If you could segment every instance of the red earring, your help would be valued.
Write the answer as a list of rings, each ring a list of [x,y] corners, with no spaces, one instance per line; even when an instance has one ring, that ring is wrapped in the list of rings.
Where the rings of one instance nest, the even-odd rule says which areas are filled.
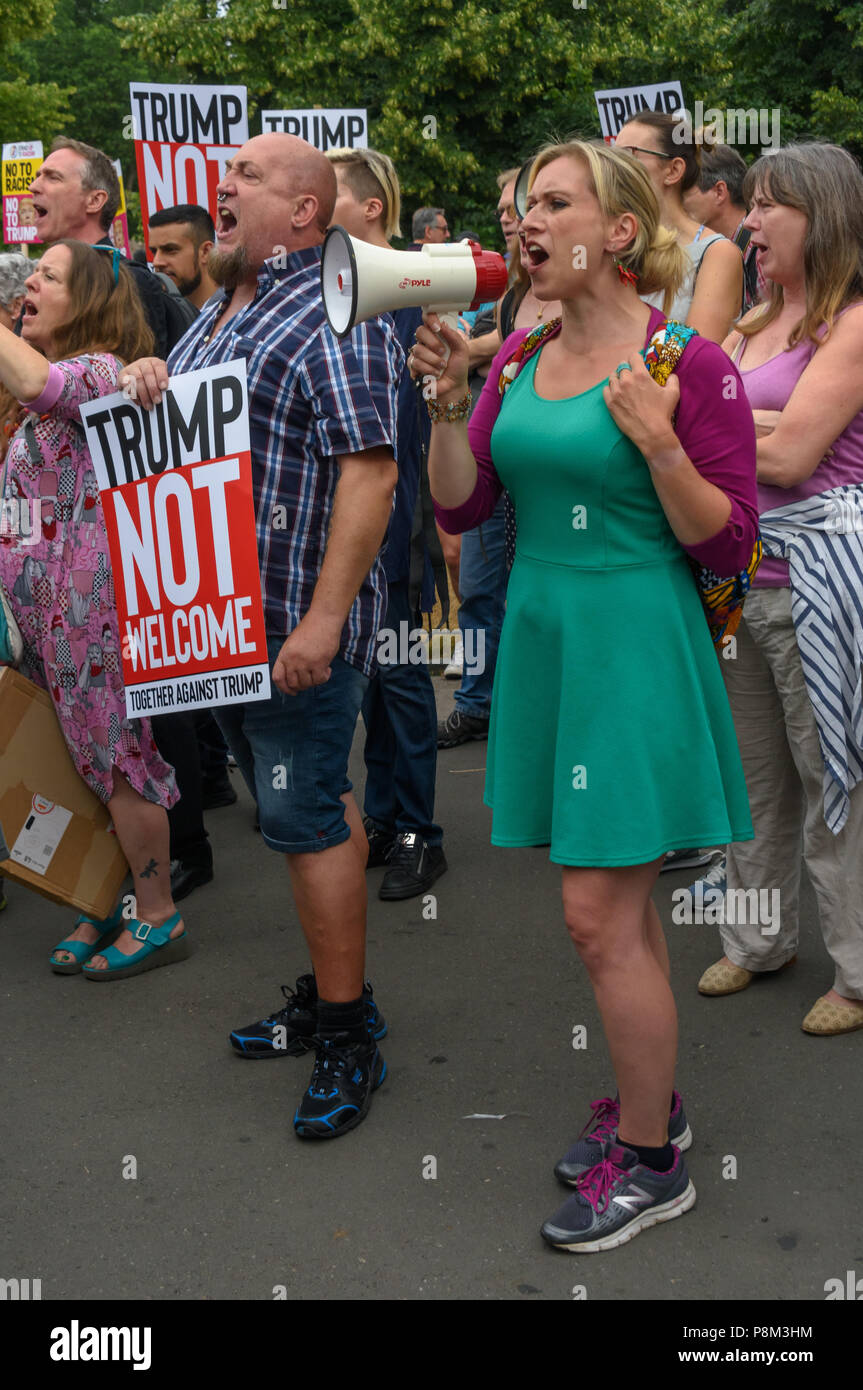
[[[638,278],[635,272],[630,268],[625,267],[620,260],[615,260],[614,263],[618,271],[621,282],[631,286],[635,286]]]

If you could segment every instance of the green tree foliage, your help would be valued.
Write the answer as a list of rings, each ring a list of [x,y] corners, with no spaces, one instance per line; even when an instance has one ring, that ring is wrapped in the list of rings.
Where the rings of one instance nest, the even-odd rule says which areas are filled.
[[[818,139],[846,145],[859,157],[863,152],[863,2],[843,3],[839,0],[734,0],[731,17],[735,105],[781,108],[781,143],[799,139]]]
[[[130,43],[160,63],[175,62],[175,80],[212,80],[247,84],[253,133],[259,129],[255,116],[260,107],[357,106],[369,108],[370,142],[390,154],[399,169],[407,209],[424,203],[445,205],[451,224],[470,224],[492,236],[497,170],[519,163],[547,139],[575,130],[594,136],[599,131],[593,89],[646,81],[710,82],[716,93],[729,88],[728,23],[708,0],[617,0],[613,7],[590,0],[580,9],[567,0],[484,0],[286,0],[285,8],[255,0],[232,0],[226,8],[211,0],[179,0],[153,18],[133,17],[121,22]]]
[[[54,71],[33,72],[24,57],[22,46],[31,34],[43,32],[51,26],[55,9],[55,0],[3,0],[0,28],[0,143],[30,140],[49,142],[70,120],[69,100],[75,88],[66,86],[69,74],[62,64]]]
[[[249,92],[251,132],[258,132],[262,107],[360,106],[369,109],[371,143],[392,155],[399,169],[407,212],[424,203],[445,206],[451,225],[474,225],[487,239],[498,236],[492,217],[497,170],[519,163],[550,137],[599,133],[593,90],[678,79],[688,106],[781,109],[781,138],[833,139],[863,154],[863,0],[559,0],[327,0],[4,0],[0,41],[0,137],[49,139],[61,129],[122,158],[128,185],[136,186],[131,148],[122,138],[130,80],[245,84]]]
[[[32,77],[59,74],[74,81],[74,95],[70,102],[71,111],[62,132],[96,146],[123,163],[124,179],[134,187],[135,177],[132,142],[123,139],[123,121],[129,110],[129,82],[143,78],[155,81],[175,81],[170,64],[158,64],[149,56],[143,61],[139,49],[123,49],[123,35],[113,22],[140,10],[141,0],[50,0],[55,11],[51,24],[34,24],[16,51],[18,61]],[[151,19],[166,0],[150,0]],[[56,123],[49,134],[60,133]]]

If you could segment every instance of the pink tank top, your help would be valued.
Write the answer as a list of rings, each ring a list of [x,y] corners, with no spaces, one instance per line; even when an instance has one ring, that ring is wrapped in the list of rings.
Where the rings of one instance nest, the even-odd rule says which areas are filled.
[[[787,488],[757,483],[759,513],[813,496],[830,488],[863,482],[863,411],[852,420],[832,446],[833,455],[821,463],[811,476],[795,487]],[[790,350],[781,352],[758,367],[747,371],[745,364],[746,341],[736,360],[749,403],[753,410],[783,410],[816,349],[808,337]],[[786,561],[764,557],[754,579],[753,587],[789,587],[788,565]]]

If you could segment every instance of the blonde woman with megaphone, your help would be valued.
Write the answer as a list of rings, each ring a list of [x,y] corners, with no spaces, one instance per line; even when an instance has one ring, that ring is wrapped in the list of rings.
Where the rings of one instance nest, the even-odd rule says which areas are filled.
[[[562,316],[526,342],[526,329],[510,335],[497,355],[467,432],[468,348],[429,313],[411,355],[411,372],[436,378],[429,474],[442,526],[460,532],[486,519],[504,486],[513,496],[519,529],[492,701],[485,798],[493,810],[492,843],[503,846],[549,846],[551,862],[561,865],[564,920],[593,985],[619,1092],[592,1103],[593,1118],[554,1169],[573,1194],[541,1230],[554,1247],[580,1252],[614,1248],[650,1226],[684,1214],[696,1200],[681,1152],[693,1140],[674,1081],[677,1025],[665,940],[651,893],[666,852],[678,847],[752,838],[747,793],[723,681],[687,556],[728,576],[748,562],[757,532],[754,426],[735,372],[717,344],[695,337],[663,388],[648,371],[641,354],[665,319],[638,296],[658,290],[672,298],[685,277],[685,257],[672,232],[660,225],[658,202],[647,175],[635,160],[605,145],[577,141],[545,148],[534,161],[519,246],[537,299],[561,301]],[[565,1114],[550,1130],[563,1140],[571,1123]]]

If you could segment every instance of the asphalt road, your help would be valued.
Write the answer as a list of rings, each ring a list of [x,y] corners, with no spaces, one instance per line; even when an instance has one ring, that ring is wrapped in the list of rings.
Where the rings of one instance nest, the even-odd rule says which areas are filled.
[[[607,1254],[580,1256],[553,1252],[540,1240],[539,1227],[563,1200],[551,1168],[590,1115],[589,1102],[615,1089],[590,988],[561,923],[558,872],[543,850],[492,849],[489,813],[481,801],[486,745],[477,741],[439,755],[438,806],[450,868],[435,886],[437,918],[424,920],[421,899],[386,905],[375,894],[384,870],[369,872],[369,975],[391,1031],[383,1046],[390,1071],[364,1125],[333,1143],[298,1142],[289,1122],[310,1073],[310,1058],[250,1062],[232,1055],[226,1033],[280,1006],[279,986],[309,968],[284,866],[253,831],[253,807],[242,785],[238,805],[208,814],[217,877],[183,904],[196,948],[190,960],[104,987],[49,972],[47,957],[71,924],[71,914],[12,884],[0,923],[0,1044],[4,1068],[0,1278],[42,1279],[42,1299],[271,1300],[282,1288],[288,1299],[569,1300],[579,1288],[589,1300],[825,1300],[825,1281],[863,1270],[859,1196],[863,1120],[859,1104],[863,1031],[836,1040],[808,1037],[799,1022],[833,979],[807,887],[798,964],[726,999],[703,999],[695,989],[700,972],[720,954],[714,927],[670,925],[670,893],[695,875],[663,874],[655,896],[668,932],[680,1018],[679,1086],[695,1136],[687,1161],[699,1197],[692,1211]],[[453,686],[437,681],[440,712],[451,708]],[[362,786],[361,725],[351,775]],[[572,1048],[574,1026],[586,1026],[587,1048]]]

